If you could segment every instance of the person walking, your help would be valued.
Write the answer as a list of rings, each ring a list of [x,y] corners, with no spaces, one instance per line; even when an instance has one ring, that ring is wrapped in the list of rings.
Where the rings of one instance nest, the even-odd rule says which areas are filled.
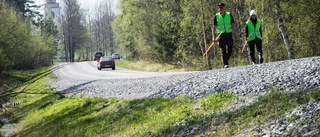
[[[250,17],[246,23],[246,37],[249,42],[250,57],[251,61],[252,64],[256,64],[255,55],[255,47],[256,47],[258,54],[259,60],[259,64],[263,63],[262,43],[262,37],[261,24],[262,26],[261,19],[260,21],[257,17],[257,14],[255,10],[251,10],[249,14],[250,16]]]
[[[235,22],[231,13],[225,11],[225,6],[227,6],[223,3],[219,3],[218,5],[219,11],[214,17],[214,20],[212,30],[212,41],[216,41],[216,39],[215,38],[221,33],[220,37],[218,41],[219,43],[219,47],[221,48],[222,54],[222,58],[224,66],[222,67],[227,68],[229,67],[229,63],[228,62],[232,54],[233,46],[233,36],[237,35],[236,34],[235,27]]]

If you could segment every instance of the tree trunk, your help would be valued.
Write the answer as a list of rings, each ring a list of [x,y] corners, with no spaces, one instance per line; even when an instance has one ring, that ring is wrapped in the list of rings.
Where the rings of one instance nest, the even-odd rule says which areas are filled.
[[[264,18],[263,19],[263,25],[264,23],[263,28],[264,28],[262,34],[263,32],[266,39],[265,41],[267,49],[267,53],[266,55],[268,60],[267,61],[267,62],[271,62],[271,48],[269,42],[269,37],[265,35],[268,29],[266,24],[268,24],[268,16],[267,18],[266,14],[267,16],[266,11],[269,11],[269,8],[267,7],[271,7],[266,3],[271,3],[267,0],[268,1],[262,0],[262,14]]]
[[[201,46],[202,53],[206,53],[205,52],[207,48],[206,36],[205,27],[204,15],[203,6],[204,8],[202,0],[200,0],[201,10],[201,15],[202,29],[204,44],[204,46]],[[206,57],[206,61],[208,68],[208,69],[212,69],[212,66],[210,61],[209,54],[207,54]]]
[[[286,26],[285,26],[282,18],[281,17],[281,9],[279,0],[276,0],[276,14],[278,22],[279,30],[283,38],[285,46],[286,46],[288,54],[288,58],[290,59],[294,59],[293,47],[290,44],[290,43],[287,32],[286,31]]]

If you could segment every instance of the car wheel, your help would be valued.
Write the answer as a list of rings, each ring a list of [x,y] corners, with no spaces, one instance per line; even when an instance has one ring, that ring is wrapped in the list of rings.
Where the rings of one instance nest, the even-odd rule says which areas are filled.
[[[115,70],[115,67],[113,67],[112,70]]]

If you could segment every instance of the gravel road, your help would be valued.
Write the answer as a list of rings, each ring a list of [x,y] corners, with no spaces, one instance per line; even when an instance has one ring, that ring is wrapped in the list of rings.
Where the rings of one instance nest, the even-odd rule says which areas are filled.
[[[118,68],[113,71],[109,70],[101,71],[96,70],[94,62],[80,63],[59,64],[52,69],[59,79],[51,83],[51,87],[55,88],[60,92],[70,95],[96,96],[109,98],[110,97],[115,97],[127,99],[141,98],[168,97],[172,98],[183,94],[189,96],[200,98],[212,93],[224,91],[231,91],[241,96],[251,94],[256,95],[265,93],[272,87],[291,91],[296,89],[300,89],[304,90],[312,88],[320,88],[320,57],[313,57],[309,58],[305,58],[268,63],[222,69],[196,72],[174,73],[158,73],[131,71],[124,71],[125,69]]]

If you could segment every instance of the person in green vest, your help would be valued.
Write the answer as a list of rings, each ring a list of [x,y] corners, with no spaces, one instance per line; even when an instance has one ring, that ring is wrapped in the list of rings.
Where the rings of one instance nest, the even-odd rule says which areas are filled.
[[[235,36],[236,35],[235,22],[231,13],[225,11],[225,6],[227,6],[223,3],[218,3],[219,11],[214,17],[212,31],[212,41],[216,41],[216,37],[221,33],[220,37],[218,41],[219,43],[219,47],[221,48],[222,54],[222,58],[224,66],[222,67],[227,68],[229,67],[229,63],[228,62],[232,54],[233,46],[233,36]]]
[[[255,10],[251,10],[249,14],[250,16],[250,17],[246,23],[246,37],[248,41],[249,44],[250,54],[251,63],[254,64],[256,64],[255,55],[255,47],[256,47],[258,54],[259,60],[259,64],[263,63],[263,59],[262,44],[262,33],[261,28],[262,22],[257,17],[256,11]]]

